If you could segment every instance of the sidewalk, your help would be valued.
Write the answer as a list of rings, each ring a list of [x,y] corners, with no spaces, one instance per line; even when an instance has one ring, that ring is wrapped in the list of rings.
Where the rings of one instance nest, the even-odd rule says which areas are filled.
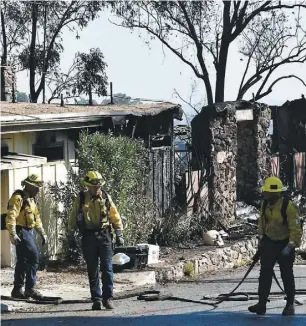
[[[87,275],[85,271],[67,272],[53,272],[39,271],[38,274],[37,288],[44,296],[61,296],[64,300],[77,299],[89,299],[90,295]],[[123,292],[130,291],[140,288],[154,286],[156,282],[154,271],[139,271],[133,272],[114,273],[114,295],[119,294]],[[14,271],[13,269],[1,269],[1,295],[10,296],[13,281]],[[31,304],[24,302],[19,302],[2,300],[1,303],[8,305],[10,311],[32,310],[38,304]]]

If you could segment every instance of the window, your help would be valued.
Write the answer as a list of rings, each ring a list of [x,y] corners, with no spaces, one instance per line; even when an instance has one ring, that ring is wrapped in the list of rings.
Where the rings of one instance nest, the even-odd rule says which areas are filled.
[[[57,142],[51,143],[44,145],[34,145],[33,148],[34,155],[39,156],[46,157],[48,161],[51,161],[64,160],[64,143],[63,141],[61,142]]]
[[[55,131],[49,131],[45,132],[40,133],[36,143],[33,147],[33,151],[34,155],[39,156],[46,157],[48,161],[53,161],[64,160],[64,142],[63,140],[59,141],[57,141],[57,139]]]

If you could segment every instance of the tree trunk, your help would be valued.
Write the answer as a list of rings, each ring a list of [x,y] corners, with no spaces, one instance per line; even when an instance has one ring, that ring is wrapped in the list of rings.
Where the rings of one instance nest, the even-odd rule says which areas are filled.
[[[47,6],[45,2],[44,7],[44,37],[43,44],[44,62],[44,69],[43,73],[44,77],[43,82],[43,102],[45,105],[45,91],[46,83],[45,78],[46,70],[45,72],[46,62],[46,28],[47,10]]]
[[[207,99],[207,105],[212,105],[214,102],[213,98],[213,94],[210,82],[208,76],[206,79],[204,76],[203,80],[205,87]]]
[[[30,54],[29,58],[30,78],[30,88],[31,102],[36,103],[37,103],[38,95],[35,90],[35,83],[36,63],[35,50],[36,44],[37,24],[38,17],[37,9],[38,11],[37,4],[33,3],[32,6],[32,28],[31,35]]]
[[[228,40],[222,40],[221,46],[220,49],[219,60],[217,66],[216,83],[215,98],[215,102],[224,102],[225,84],[225,80],[226,70],[228,55],[229,48],[229,44]]]
[[[42,90],[44,89],[46,80],[46,73],[48,72],[49,66],[49,61],[51,56],[52,50],[54,47],[55,41],[62,29],[67,23],[68,18],[71,17],[72,13],[70,10],[74,5],[75,1],[72,1],[70,5],[68,7],[66,11],[63,15],[61,21],[53,35],[50,43],[44,51],[44,72],[42,75],[42,77],[36,92],[35,95],[36,102]],[[47,11],[47,3],[45,3],[45,11],[46,9]],[[73,11],[78,10],[76,7]],[[45,12],[45,16],[46,14],[46,10]],[[37,17],[36,20],[37,22]]]
[[[206,68],[206,66],[203,59],[203,50],[201,46],[197,45],[197,57],[203,73],[203,81],[205,86],[207,98],[207,103],[208,105],[212,105],[214,103],[213,99],[213,95],[210,81],[209,74]]]
[[[231,1],[223,1],[224,6],[223,13],[223,31],[221,41],[219,56],[218,61],[216,65],[216,81],[215,98],[215,102],[224,102],[225,84],[225,79],[227,62],[228,56],[229,46],[231,42],[231,34],[232,26],[230,16]]]
[[[5,84],[5,72],[7,64],[7,43],[6,32],[5,28],[4,15],[2,9],[1,10],[1,20],[2,40],[2,47],[3,45],[1,60],[1,101],[6,101]]]
[[[1,61],[1,63],[1,101],[6,101],[5,83],[5,69],[2,65],[3,65]]]
[[[90,106],[93,105],[92,92],[92,88],[90,84],[88,89],[89,99],[89,104]]]

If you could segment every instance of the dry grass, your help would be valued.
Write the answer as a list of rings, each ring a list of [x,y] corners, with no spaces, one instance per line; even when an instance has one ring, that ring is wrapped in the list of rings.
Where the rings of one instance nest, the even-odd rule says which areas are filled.
[[[194,276],[194,266],[192,262],[186,262],[184,266],[184,275],[187,276]]]

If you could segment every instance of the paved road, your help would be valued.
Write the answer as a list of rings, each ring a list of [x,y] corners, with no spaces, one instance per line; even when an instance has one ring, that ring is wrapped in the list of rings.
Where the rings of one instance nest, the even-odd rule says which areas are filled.
[[[296,307],[296,315],[292,317],[281,317],[281,312],[286,302],[281,298],[271,301],[268,306],[268,311],[266,315],[261,317],[248,313],[247,307],[255,301],[241,302],[223,302],[215,311],[209,306],[188,303],[167,301],[149,302],[136,301],[136,298],[116,301],[117,309],[111,312],[107,311],[93,312],[88,304],[50,307],[43,306],[40,311],[22,313],[6,314],[2,316],[2,326],[40,326],[63,325],[72,326],[77,325],[81,326],[86,325],[95,326],[102,325],[113,326],[117,325],[132,326],[181,326],[185,325],[202,326],[214,324],[228,326],[270,325],[277,326],[306,326],[306,296],[300,298],[304,305]],[[244,270],[233,270],[225,275],[217,275],[190,283],[169,284],[160,288],[171,292],[175,295],[196,300],[200,300],[204,294],[215,295],[221,293],[228,293],[237,283],[244,274]],[[295,271],[297,288],[306,289],[306,266],[296,266]],[[251,273],[241,290],[256,291],[257,285],[258,269]],[[278,291],[274,285],[272,290]]]

